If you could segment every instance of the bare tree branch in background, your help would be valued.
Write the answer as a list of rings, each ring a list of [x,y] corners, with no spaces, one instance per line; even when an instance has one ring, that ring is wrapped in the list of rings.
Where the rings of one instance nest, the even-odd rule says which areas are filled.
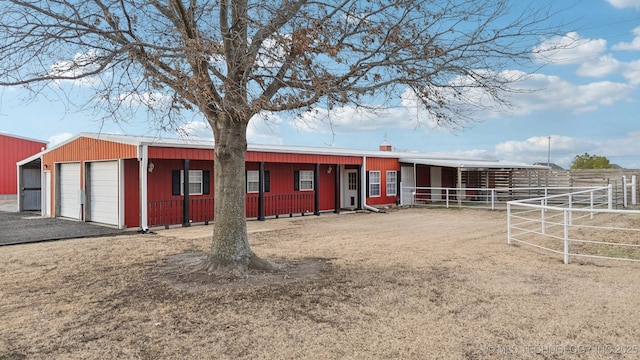
[[[531,64],[531,51],[542,38],[559,34],[560,28],[549,10],[524,6],[508,0],[406,0],[402,1],[372,0],[317,1],[297,0],[254,1],[248,0],[145,0],[84,0],[70,1],[0,0],[0,85],[26,87],[37,92],[39,87],[66,81],[91,87],[94,95],[91,106],[101,106],[103,112],[116,119],[134,103],[153,110],[159,126],[168,126],[186,110],[197,111],[205,117],[213,130],[215,142],[215,222],[212,250],[204,267],[212,273],[243,273],[248,267],[269,268],[269,263],[256,257],[248,245],[244,211],[246,134],[247,125],[253,116],[267,111],[299,114],[323,106],[330,110],[339,106],[367,107],[381,110],[409,92],[437,125],[456,127],[467,121],[466,108],[486,106],[483,97],[502,105],[505,93],[516,90],[513,76],[505,76],[503,71]]]

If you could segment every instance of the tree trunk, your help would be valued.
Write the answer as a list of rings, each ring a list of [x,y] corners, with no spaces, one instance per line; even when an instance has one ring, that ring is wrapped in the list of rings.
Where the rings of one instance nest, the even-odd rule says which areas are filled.
[[[264,270],[276,270],[277,266],[256,256],[251,249],[248,240],[245,205],[246,191],[245,158],[247,146],[246,135],[247,122],[240,120],[231,119],[225,114],[210,123],[215,124],[214,134],[215,140],[214,171],[214,224],[212,248],[201,268],[212,274],[222,276],[240,277],[249,267]]]

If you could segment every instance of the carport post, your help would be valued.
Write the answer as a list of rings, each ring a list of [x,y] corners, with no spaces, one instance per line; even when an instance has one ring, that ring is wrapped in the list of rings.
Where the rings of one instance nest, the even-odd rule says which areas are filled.
[[[183,194],[184,194],[183,199],[183,214],[182,227],[188,227],[190,226],[189,195],[189,159],[183,159],[183,171],[184,175]]]
[[[320,198],[320,191],[319,193],[320,186],[319,181],[320,165],[318,162],[315,166],[314,177],[314,184],[315,188],[314,199],[314,215],[317,215],[316,216],[320,215],[320,204],[319,206]]]
[[[257,219],[261,221],[265,220],[264,202],[265,182],[265,163],[260,161],[259,166],[259,184],[258,207],[258,217]]]

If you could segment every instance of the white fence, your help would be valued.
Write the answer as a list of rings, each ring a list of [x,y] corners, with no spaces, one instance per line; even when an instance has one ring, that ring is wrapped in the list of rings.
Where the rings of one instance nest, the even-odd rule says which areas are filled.
[[[507,202],[508,244],[519,243],[562,255],[564,263],[568,265],[570,257],[576,257],[640,261],[640,211],[632,210],[613,210],[613,186],[579,190],[557,195],[548,195],[541,197]],[[633,203],[636,199],[635,192],[632,191]]]
[[[460,188],[442,187],[406,187],[401,182],[400,204],[406,206],[464,207],[485,208],[493,210],[500,208],[504,209],[509,201],[546,197],[552,203],[560,200],[553,195],[559,195],[577,191],[593,189],[593,186],[573,187],[523,187],[501,188],[476,188],[464,187]],[[626,208],[637,203],[636,188],[636,177],[635,174],[629,182],[624,175],[618,187],[611,186],[610,202],[613,208]]]

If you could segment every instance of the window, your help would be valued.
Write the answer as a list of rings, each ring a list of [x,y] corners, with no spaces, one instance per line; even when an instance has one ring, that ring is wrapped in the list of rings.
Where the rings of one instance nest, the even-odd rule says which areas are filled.
[[[299,190],[301,191],[310,190],[314,190],[314,172],[312,171],[299,171]]]
[[[380,195],[380,171],[370,171],[369,174],[369,196],[372,197],[379,197]]]
[[[189,170],[189,195],[203,195],[203,170]],[[184,195],[182,189],[184,189],[184,171],[181,171],[181,178],[180,182],[181,190],[181,195]]]
[[[247,172],[247,193],[254,193],[259,192],[259,171],[255,170],[250,170],[248,171]]]
[[[355,172],[349,172],[348,175],[348,190],[353,191],[357,190],[357,173]]]
[[[210,171],[206,170],[189,170],[189,194],[194,195],[205,195],[210,194]],[[176,196],[180,195],[184,195],[184,170],[172,170],[172,195]]]
[[[396,196],[397,194],[397,171],[387,171],[386,174],[386,196]]]

